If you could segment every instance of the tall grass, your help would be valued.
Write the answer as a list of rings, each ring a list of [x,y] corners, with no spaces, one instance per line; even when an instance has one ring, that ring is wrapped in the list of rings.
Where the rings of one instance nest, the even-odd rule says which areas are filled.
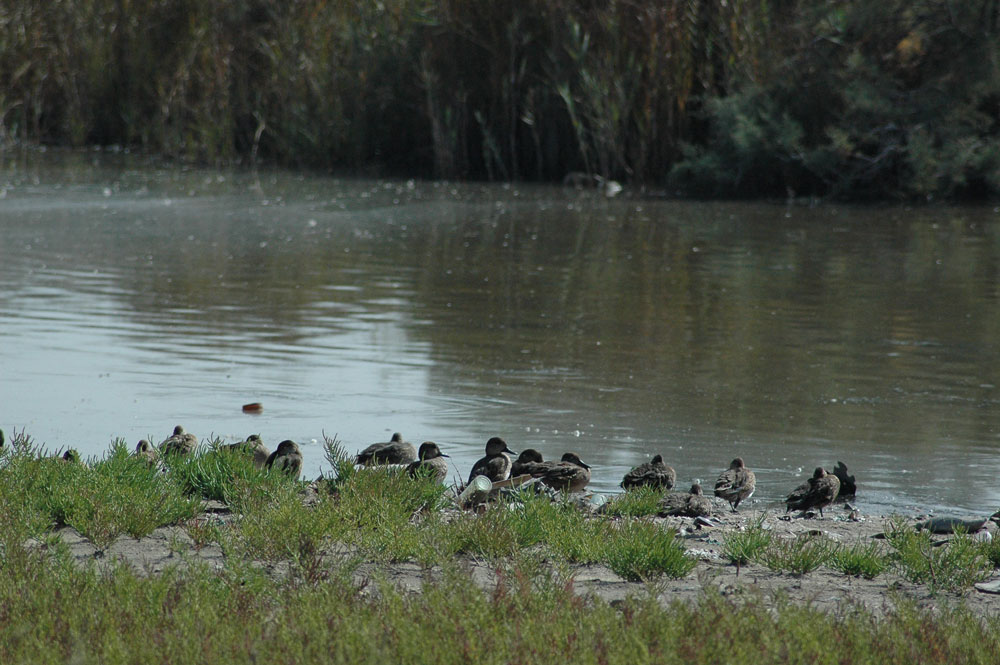
[[[465,0],[401,0],[389,3],[311,0],[292,3],[179,2],[100,0],[38,2],[11,0],[0,7],[0,139],[67,144],[126,145],[208,162],[267,159],[288,164],[437,176],[560,180],[569,170],[640,180],[661,176],[680,153],[680,144],[702,91],[719,89],[730,68],[757,69],[765,48],[770,17],[765,3],[639,2],[575,3],[568,0],[482,3]]]

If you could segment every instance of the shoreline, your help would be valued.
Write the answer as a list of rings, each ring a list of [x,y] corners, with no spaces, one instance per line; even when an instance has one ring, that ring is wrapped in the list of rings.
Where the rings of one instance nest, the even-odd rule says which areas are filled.
[[[753,561],[738,567],[726,560],[723,551],[726,537],[745,532],[758,523],[776,538],[788,542],[806,538],[824,538],[843,545],[872,542],[891,518],[886,516],[837,514],[811,518],[756,511],[713,515],[719,526],[699,528],[692,517],[640,518],[606,517],[614,521],[646,519],[665,529],[674,529],[687,554],[698,561],[693,570],[676,580],[662,574],[643,581],[628,581],[601,563],[572,563],[552,558],[539,546],[528,548],[516,556],[497,559],[457,553],[443,563],[424,564],[412,559],[403,561],[379,560],[364,554],[359,547],[337,543],[329,544],[322,553],[322,565],[333,570],[348,571],[353,585],[363,594],[378,593],[379,583],[389,583],[398,591],[419,595],[427,584],[440,581],[446,567],[457,566],[474,586],[484,593],[492,593],[511,567],[522,565],[524,556],[541,565],[541,569],[566,574],[572,582],[572,590],[578,597],[595,597],[616,607],[631,597],[653,594],[664,607],[677,600],[694,604],[708,590],[733,598],[763,595],[835,614],[859,606],[879,617],[891,609],[895,596],[907,599],[922,609],[937,610],[942,604],[962,603],[977,615],[986,616],[1000,611],[1000,569],[994,569],[984,583],[955,591],[935,589],[930,585],[912,582],[890,570],[871,579],[848,575],[824,565],[802,575],[778,571]],[[231,560],[218,543],[198,544],[190,535],[191,524],[225,526],[238,519],[224,503],[206,500],[203,511],[188,524],[160,527],[141,539],[122,534],[103,552],[71,526],[63,526],[48,532],[64,544],[71,559],[80,567],[94,562],[100,567],[123,563],[140,576],[158,575],[175,566],[206,565],[220,573]],[[279,582],[291,580],[295,573],[292,560],[248,562]],[[31,539],[28,549],[48,549],[44,539]],[[934,535],[933,543],[943,545],[953,536]],[[894,517],[914,527],[920,518]],[[991,539],[997,532],[997,524],[986,521]],[[504,510],[503,506],[494,503],[489,510]],[[456,516],[466,511],[446,508]]]

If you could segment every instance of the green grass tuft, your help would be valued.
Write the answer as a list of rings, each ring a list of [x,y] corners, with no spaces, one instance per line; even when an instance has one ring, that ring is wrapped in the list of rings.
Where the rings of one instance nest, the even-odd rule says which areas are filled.
[[[641,487],[623,493],[613,498],[608,504],[605,510],[606,514],[614,516],[642,517],[656,515],[660,509],[660,504],[665,494],[665,490],[649,487]]]
[[[828,564],[833,568],[848,575],[868,579],[872,579],[884,573],[890,567],[890,562],[885,553],[883,547],[877,542],[873,541],[866,543],[859,541],[849,546],[842,545],[832,551]]]
[[[764,553],[771,544],[772,540],[772,534],[764,528],[764,517],[762,513],[742,531],[731,533],[725,537],[722,553],[724,557],[737,566],[741,566],[754,561],[759,561]]]
[[[674,529],[664,529],[650,522],[638,520],[629,520],[610,530],[610,537],[604,541],[605,547],[603,559],[615,573],[628,580],[641,581],[648,580],[662,573],[674,579],[685,577],[696,566],[697,561],[686,553],[684,548],[677,540]]]
[[[795,575],[802,575],[815,570],[829,561],[833,551],[833,544],[829,539],[822,537],[801,536],[793,539],[773,539],[768,547],[763,550],[759,556],[759,561],[772,570],[783,572],[789,572]]]
[[[928,531],[917,532],[901,518],[886,522],[885,535],[893,551],[889,556],[898,574],[914,583],[926,584],[933,590],[959,591],[987,578],[993,569],[985,550],[966,533],[956,532],[946,544],[937,545]]]

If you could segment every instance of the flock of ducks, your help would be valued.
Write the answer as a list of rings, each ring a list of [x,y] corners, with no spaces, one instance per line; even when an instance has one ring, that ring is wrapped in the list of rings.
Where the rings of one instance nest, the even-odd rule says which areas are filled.
[[[302,454],[297,444],[290,440],[282,441],[274,452],[269,451],[258,435],[252,434],[244,441],[224,446],[228,450],[243,452],[251,456],[256,467],[263,469],[275,469],[281,471],[298,480],[302,466]],[[194,453],[198,444],[198,438],[188,432],[180,425],[176,425],[172,434],[158,445],[154,446],[146,439],[140,440],[136,446],[134,454],[144,459],[152,466],[158,464],[161,456],[190,455]]]
[[[591,469],[576,453],[566,452],[558,462],[544,460],[542,454],[534,449],[526,449],[513,459],[515,454],[501,437],[492,437],[486,443],[484,456],[473,465],[467,482],[478,476],[484,476],[494,484],[513,478],[534,478],[555,490],[573,493],[583,490],[591,480]],[[435,442],[426,441],[417,449],[397,432],[386,442],[374,443],[357,454],[354,462],[360,466],[405,465],[409,476],[425,475],[444,483],[448,474],[447,456]],[[818,510],[820,514],[839,498],[846,499],[856,495],[856,482],[843,463],[839,461],[832,472],[817,466],[812,476],[792,491],[785,500],[786,512]],[[225,448],[251,456],[255,465],[262,469],[275,469],[298,480],[302,467],[302,454],[297,444],[290,440],[282,441],[274,452],[270,452],[257,434]],[[756,488],[756,476],[738,456],[718,478],[713,493],[728,502],[735,513],[741,503],[752,496]],[[650,461],[637,466],[624,475],[620,485],[627,491],[643,487],[672,490],[676,482],[676,471],[664,463],[662,455],[656,455]],[[660,514],[708,518],[712,513],[712,503],[698,483],[694,483],[688,492],[669,492],[662,500]],[[152,465],[158,463],[160,456],[194,454],[199,440],[178,424],[170,436],[155,447],[145,438],[137,443],[134,454],[145,459]],[[72,448],[59,457],[68,462],[79,462],[79,454]],[[0,429],[0,450],[4,445],[4,434]]]
[[[517,456],[500,437],[492,437],[486,443],[484,456],[473,465],[467,481],[470,485],[476,476],[484,476],[493,483],[529,476],[554,489],[572,493],[582,491],[591,480],[591,468],[572,452],[564,453],[559,462],[545,461],[541,453],[534,449],[526,449]],[[446,456],[434,442],[424,442],[418,451],[395,432],[389,442],[371,444],[357,455],[356,463],[363,466],[390,464],[406,465],[411,476],[427,472],[440,482],[445,480],[448,470]],[[809,479],[790,493],[786,499],[786,512],[818,510],[820,514],[839,497],[855,496],[856,488],[854,476],[847,476],[847,467],[839,461],[832,474],[819,466]],[[745,464],[742,458],[736,458],[718,478],[714,487],[714,494],[728,502],[735,513],[742,502],[752,496],[756,488],[756,475]],[[676,483],[676,471],[664,463],[662,455],[656,455],[651,460],[632,469],[622,479],[621,486],[627,491],[642,487],[670,490]],[[674,492],[666,495],[661,504],[660,515],[710,516],[713,511],[711,500],[705,495],[700,484],[694,483],[688,492]]]

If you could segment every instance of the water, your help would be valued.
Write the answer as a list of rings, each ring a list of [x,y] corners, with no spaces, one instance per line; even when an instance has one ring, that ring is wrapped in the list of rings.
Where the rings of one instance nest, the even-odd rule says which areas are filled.
[[[817,466],[843,460],[860,481],[859,505],[866,511],[988,514],[1000,507],[1000,357],[1000,214],[988,207],[791,207],[769,204],[678,202],[602,197],[560,188],[340,179],[284,172],[264,173],[168,168],[122,156],[77,154],[6,163],[0,186],[0,428],[25,430],[51,450],[74,445],[86,456],[100,456],[114,438],[163,440],[178,422],[197,435],[237,440],[257,431],[272,448],[286,437],[302,444],[307,478],[326,467],[321,444],[324,431],[355,451],[398,430],[410,441],[436,440],[464,478],[491,435],[502,435],[514,451],[533,446],[552,459],[571,449],[594,467],[593,489],[611,492],[627,469],[659,452],[677,470],[681,487],[695,480],[710,484],[737,454],[758,474],[758,509],[781,499]],[[241,404],[258,401],[265,407],[258,416],[241,413]]]

